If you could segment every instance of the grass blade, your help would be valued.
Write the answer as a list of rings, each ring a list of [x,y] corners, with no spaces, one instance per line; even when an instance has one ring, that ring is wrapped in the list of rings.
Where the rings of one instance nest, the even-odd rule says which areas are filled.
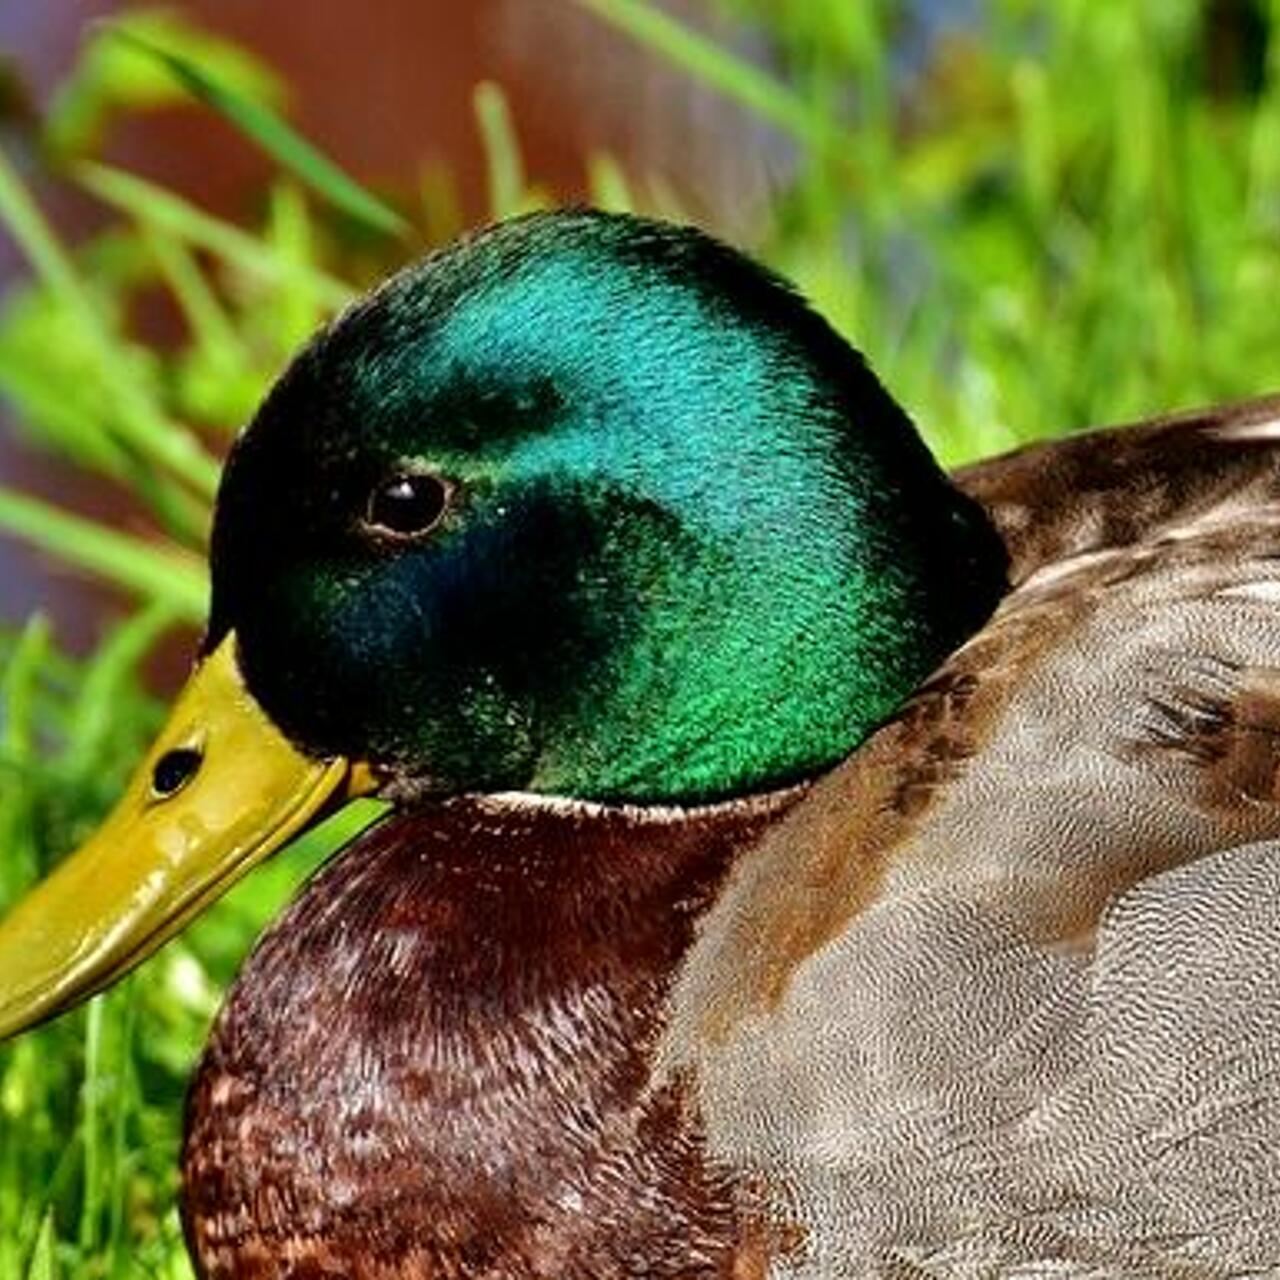
[[[613,154],[606,151],[597,151],[588,156],[588,186],[592,201],[598,207],[612,211],[632,213],[637,210],[637,203],[624,169]]]
[[[82,681],[74,699],[68,723],[69,730],[61,767],[71,777],[88,775],[94,761],[104,756],[118,709],[125,699],[137,669],[162,635],[182,619],[169,602],[152,602],[113,629],[105,638],[84,668]]]
[[[266,241],[283,260],[305,268],[315,260],[315,245],[310,212],[302,190],[292,182],[282,181],[275,184],[270,199]],[[314,332],[324,318],[325,305],[310,279],[300,271],[280,288],[274,303],[273,333],[283,353],[301,344]]]
[[[166,66],[180,83],[224,118],[329,203],[376,230],[396,236],[406,236],[410,227],[399,215],[354,180],[271,110],[231,89],[188,58],[154,44],[126,26],[116,26],[115,33],[121,39]]]
[[[355,291],[339,279],[279,255],[270,245],[231,224],[208,214],[169,191],[132,174],[100,164],[85,163],[75,167],[76,181],[98,199],[130,216],[143,226],[151,225],[208,252],[241,271],[273,281],[297,280],[312,285],[327,309],[339,309],[352,299]]]
[[[78,309],[92,306],[81,286],[70,257],[52,232],[8,158],[0,151],[0,218],[27,257],[37,275],[44,280],[55,294]]]
[[[26,1274],[26,1280],[55,1280],[56,1275],[54,1249],[55,1237],[52,1211],[50,1209],[43,1217],[36,1242]]]
[[[173,547],[157,545],[110,529],[97,522],[62,511],[36,499],[0,487],[0,527],[18,535],[68,563],[127,590],[170,605],[179,619],[199,626],[207,613],[208,589],[206,572],[200,560]]]
[[[110,1087],[103,1063],[103,1020],[105,997],[99,994],[88,1002],[84,1020],[84,1072],[80,1093],[80,1130],[83,1166],[83,1191],[79,1228],[79,1244],[86,1253],[93,1254],[97,1247],[102,1193],[100,1128],[101,1106]]]
[[[832,145],[832,129],[811,104],[767,73],[642,0],[576,0],[581,5],[673,64],[689,72],[703,83],[744,106],[814,150],[824,150]]]
[[[496,220],[512,217],[525,210],[526,184],[522,158],[506,98],[498,84],[483,80],[474,90],[473,103],[485,151],[489,191],[490,215]]]
[[[99,367],[95,370],[113,399],[109,423],[129,444],[210,499],[216,491],[220,467],[189,432],[169,420],[152,400],[144,384],[130,374],[131,364],[118,358],[125,339],[114,332],[80,280],[71,261],[44,220],[11,162],[0,152],[0,218],[9,228],[43,280],[75,317],[87,343],[95,351]]]
[[[233,370],[247,364],[248,357],[245,345],[189,251],[173,234],[154,225],[143,228],[143,233],[169,289],[183,316],[193,341],[213,361]]]
[[[3,767],[0,789],[0,849],[6,854],[0,865],[0,907],[15,898],[18,892],[36,876],[39,868],[38,853],[24,837],[29,828],[36,801],[30,788],[12,781],[28,771],[38,757],[39,687],[44,666],[51,649],[49,623],[39,614],[31,617],[6,655],[6,662],[0,674],[0,763]]]
[[[0,685],[0,756],[9,761],[25,763],[31,755],[35,744],[34,724],[35,720],[36,688],[41,668],[50,651],[50,630],[48,620],[39,613],[29,619],[9,655]]]

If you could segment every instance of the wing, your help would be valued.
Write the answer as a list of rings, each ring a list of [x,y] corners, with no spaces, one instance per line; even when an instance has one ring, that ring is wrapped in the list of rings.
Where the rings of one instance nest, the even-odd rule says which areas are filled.
[[[1003,536],[1011,555],[1011,580],[1016,586],[1038,569],[1085,553],[1130,547],[1159,538],[1166,529],[1185,529],[1199,518],[1221,518],[1233,510],[1273,502],[1277,491],[1277,471],[1280,461],[1280,395],[1083,434],[1026,447],[962,469],[953,476],[963,489],[983,503]]]
[[[1238,417],[1143,427],[1135,437],[1095,437],[1088,466],[1082,441],[1018,456],[965,477],[1010,537],[1016,587],[993,619],[868,744],[823,783],[751,854],[710,916],[676,986],[663,1067],[694,1079],[713,1151],[760,1180],[796,1245],[779,1274],[809,1277],[1002,1274],[1204,1276],[1271,1273],[1280,1266],[1280,497],[1273,418],[1252,406]],[[1057,487],[1089,472],[1079,505]],[[1054,495],[1036,506],[1037,469]]]

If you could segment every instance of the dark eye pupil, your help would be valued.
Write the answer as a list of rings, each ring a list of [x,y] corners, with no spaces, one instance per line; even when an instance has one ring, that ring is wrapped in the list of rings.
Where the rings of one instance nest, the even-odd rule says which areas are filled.
[[[425,532],[433,527],[444,511],[447,495],[444,483],[437,477],[427,474],[402,474],[385,481],[372,494],[369,505],[368,518],[369,523],[393,534],[410,535]]]
[[[153,769],[152,784],[153,793],[159,797],[168,797],[180,789],[198,770],[202,762],[202,756],[199,751],[191,748],[177,748],[165,753],[156,763]]]

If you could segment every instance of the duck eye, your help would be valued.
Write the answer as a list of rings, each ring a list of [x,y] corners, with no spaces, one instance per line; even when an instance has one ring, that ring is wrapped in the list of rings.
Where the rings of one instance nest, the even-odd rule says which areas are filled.
[[[167,798],[182,788],[197,772],[202,762],[202,752],[193,748],[177,748],[164,753],[153,767],[151,789],[154,797],[160,799]]]
[[[393,475],[380,483],[370,495],[365,518],[366,525],[380,533],[406,538],[422,535],[434,528],[444,513],[448,503],[450,491],[445,481],[431,473],[406,472]]]

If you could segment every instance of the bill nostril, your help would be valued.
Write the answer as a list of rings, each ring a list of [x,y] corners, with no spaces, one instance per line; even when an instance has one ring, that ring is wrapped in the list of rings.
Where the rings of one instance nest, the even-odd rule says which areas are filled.
[[[153,768],[151,788],[155,798],[166,798],[174,794],[187,784],[199,769],[203,759],[202,752],[194,748],[174,748],[159,758]]]

